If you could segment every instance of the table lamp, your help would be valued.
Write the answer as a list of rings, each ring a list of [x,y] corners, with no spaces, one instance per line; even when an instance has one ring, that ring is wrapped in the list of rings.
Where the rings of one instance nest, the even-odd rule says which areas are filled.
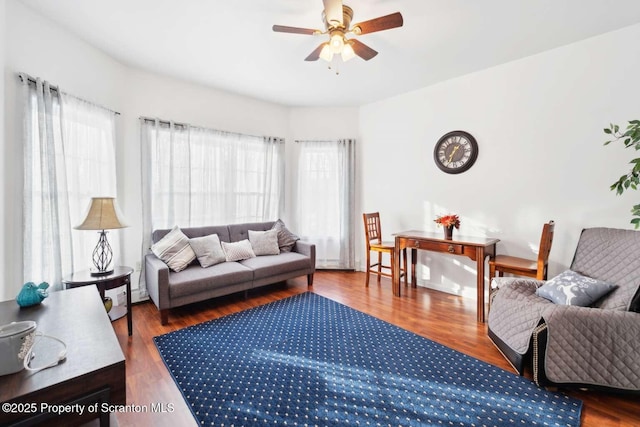
[[[125,225],[114,198],[110,197],[94,197],[91,200],[86,217],[82,223],[73,228],[79,230],[100,230],[98,242],[93,252],[93,263],[97,270],[91,272],[91,276],[100,276],[107,275],[113,272],[113,268],[109,268],[113,257],[113,251],[107,240],[107,235],[105,230],[112,229],[118,229],[127,227],[129,225]]]

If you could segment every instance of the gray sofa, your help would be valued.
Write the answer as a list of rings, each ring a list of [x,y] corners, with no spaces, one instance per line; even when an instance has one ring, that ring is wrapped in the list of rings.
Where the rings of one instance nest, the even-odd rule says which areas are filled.
[[[145,278],[149,296],[159,310],[162,325],[168,324],[168,313],[171,308],[251,289],[301,276],[306,275],[308,286],[312,286],[315,269],[315,245],[298,239],[291,252],[282,252],[277,255],[266,255],[235,262],[224,262],[205,268],[201,267],[196,258],[185,270],[174,272],[161,260],[152,253],[145,255]],[[203,237],[212,234],[217,234],[221,242],[235,242],[247,239],[249,230],[264,231],[271,229],[275,222],[261,222],[215,226],[181,228],[182,232],[189,238]],[[152,240],[155,244],[172,230],[166,229],[153,231]]]
[[[588,280],[559,283],[557,278],[568,273],[563,273],[548,281],[517,278],[496,278],[493,282],[497,290],[493,292],[488,322],[488,335],[494,343],[516,370],[522,374],[526,364],[531,361],[534,379],[541,386],[567,386],[640,393],[640,256],[640,231],[605,228],[590,228],[582,231],[568,275],[586,276]],[[576,305],[576,298],[587,295],[594,280],[614,285],[613,291],[600,297],[596,293],[591,297],[595,301],[585,306]],[[567,299],[553,302],[541,296],[543,284],[547,289],[556,289],[559,295],[566,293]]]

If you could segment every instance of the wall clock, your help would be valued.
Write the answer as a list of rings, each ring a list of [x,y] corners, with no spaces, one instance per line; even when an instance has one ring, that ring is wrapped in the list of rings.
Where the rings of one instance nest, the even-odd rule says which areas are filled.
[[[435,146],[433,155],[435,162],[439,169],[447,173],[456,174],[464,172],[471,168],[476,160],[478,155],[478,144],[474,137],[466,131],[455,130],[443,135],[438,141]]]

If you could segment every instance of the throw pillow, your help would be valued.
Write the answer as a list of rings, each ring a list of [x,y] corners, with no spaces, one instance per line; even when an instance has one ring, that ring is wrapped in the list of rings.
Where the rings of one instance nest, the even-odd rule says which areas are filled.
[[[255,257],[250,241],[247,239],[236,242],[221,242],[226,257],[226,261],[238,261],[246,259]]]
[[[189,239],[189,243],[196,255],[201,266],[204,268],[225,262],[226,257],[217,234],[212,234],[207,236]]]
[[[184,270],[196,257],[196,255],[189,244],[189,239],[176,225],[169,233],[151,247],[152,252],[174,271],[177,272]]]
[[[291,252],[297,240],[301,239],[296,235],[287,229],[284,223],[281,219],[278,219],[271,228],[277,230],[278,244],[280,252]]]
[[[557,276],[549,280],[542,286],[536,290],[536,294],[557,304],[580,306],[585,307],[589,306],[614,289],[616,285],[599,280],[584,276],[571,270],[567,270]]]
[[[278,231],[274,229],[266,231],[260,231],[248,230],[248,236],[253,250],[256,256],[269,255],[278,255],[280,252],[278,242]]]

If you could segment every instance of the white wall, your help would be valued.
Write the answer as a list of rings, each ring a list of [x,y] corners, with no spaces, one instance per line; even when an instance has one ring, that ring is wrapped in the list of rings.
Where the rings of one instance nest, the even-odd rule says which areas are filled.
[[[640,116],[640,88],[637,83],[640,55],[636,45],[640,35],[640,24],[630,27],[362,107],[360,113],[360,129],[363,152],[359,163],[363,173],[362,206],[365,211],[381,210],[385,233],[410,229],[430,229],[441,232],[432,221],[437,215],[451,212],[461,215],[462,226],[453,233],[499,237],[498,252],[534,258],[543,223],[551,219],[556,220],[556,232],[551,254],[550,274],[554,275],[569,267],[581,228],[595,226],[630,228],[630,207],[637,202],[637,194],[618,196],[609,191],[609,185],[627,170],[632,153],[617,146],[602,147],[606,137],[602,130],[610,122],[623,124]],[[420,261],[419,278],[424,285],[458,294],[474,295],[475,262],[466,258],[423,252],[419,256]],[[477,163],[467,173],[450,176],[440,171],[433,162],[433,147],[441,135],[456,129],[466,130],[476,137],[479,147]]]

